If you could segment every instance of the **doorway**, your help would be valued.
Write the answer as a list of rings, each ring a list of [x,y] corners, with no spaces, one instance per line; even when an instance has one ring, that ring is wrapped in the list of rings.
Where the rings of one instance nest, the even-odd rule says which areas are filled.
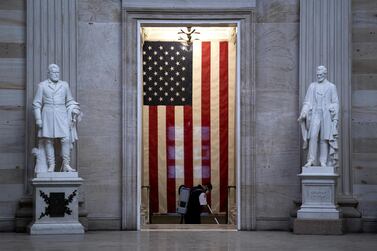
[[[239,28],[237,23],[205,22],[149,22],[138,23],[138,120],[139,127],[138,136],[138,181],[139,225],[142,229],[175,228],[199,228],[198,225],[183,225],[182,215],[176,212],[180,197],[178,190],[182,185],[189,188],[202,184],[212,184],[213,189],[207,196],[208,207],[203,210],[200,228],[212,229],[214,224],[219,229],[233,229],[237,228],[238,196],[237,184],[239,171],[237,146],[239,137],[239,108],[237,100],[239,81],[238,36]]]

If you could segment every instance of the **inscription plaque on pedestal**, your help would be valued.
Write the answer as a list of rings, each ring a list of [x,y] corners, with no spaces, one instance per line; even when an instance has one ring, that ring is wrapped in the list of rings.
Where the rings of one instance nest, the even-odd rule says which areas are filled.
[[[309,199],[307,200],[313,202],[318,203],[331,203],[332,201],[331,191],[329,187],[308,186],[306,192],[306,197]]]

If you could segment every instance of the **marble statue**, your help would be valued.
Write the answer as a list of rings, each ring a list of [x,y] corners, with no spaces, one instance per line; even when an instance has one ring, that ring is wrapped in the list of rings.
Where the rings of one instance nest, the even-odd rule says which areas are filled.
[[[300,122],[303,139],[304,140],[303,149],[308,149],[308,153],[306,166],[320,165],[322,167],[330,166],[337,167],[338,163],[338,126],[339,104],[336,86],[326,79],[327,71],[326,66],[318,66],[316,74],[317,76],[317,82],[311,83],[307,91],[301,112],[298,121]],[[319,158],[317,155],[319,149]]]
[[[51,64],[48,68],[48,79],[39,83],[37,91],[32,104],[38,130],[38,148],[34,148],[32,152],[36,158],[36,165],[35,172],[55,172],[55,158],[54,143],[55,139],[59,139],[61,143],[62,166],[60,170],[67,172],[77,171],[70,166],[70,155],[74,142],[78,139],[77,132],[77,123],[81,120],[82,114],[78,103],[73,99],[68,83],[59,79],[60,75],[60,71],[59,66],[55,64]]]

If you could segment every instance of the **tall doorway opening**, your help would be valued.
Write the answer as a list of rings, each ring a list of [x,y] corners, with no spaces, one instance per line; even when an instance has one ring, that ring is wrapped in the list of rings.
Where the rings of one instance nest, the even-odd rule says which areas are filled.
[[[139,187],[140,223],[141,229],[177,228],[237,229],[237,207],[238,201],[237,184],[239,169],[237,163],[237,145],[239,130],[237,96],[239,74],[238,65],[238,30],[237,23],[158,23],[139,23],[138,67],[139,105],[139,144]],[[179,190],[181,186],[192,188],[200,185],[212,184],[212,190],[206,197],[208,206],[202,206],[201,225],[185,224],[184,216],[176,211],[181,204]]]

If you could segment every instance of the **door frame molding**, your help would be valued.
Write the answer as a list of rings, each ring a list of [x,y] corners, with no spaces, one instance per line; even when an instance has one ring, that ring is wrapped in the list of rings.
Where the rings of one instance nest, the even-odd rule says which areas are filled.
[[[237,118],[236,140],[237,148],[236,156],[237,176],[237,230],[253,230],[256,226],[256,210],[255,172],[256,168],[255,161],[255,57],[255,8],[221,9],[190,9],[172,8],[168,9],[137,7],[128,8],[123,6],[122,11],[122,146],[122,230],[139,230],[140,226],[141,172],[141,98],[139,73],[140,65],[140,25],[144,23],[212,23],[216,24],[227,23],[236,23],[239,30],[237,37],[237,96],[236,100]]]

